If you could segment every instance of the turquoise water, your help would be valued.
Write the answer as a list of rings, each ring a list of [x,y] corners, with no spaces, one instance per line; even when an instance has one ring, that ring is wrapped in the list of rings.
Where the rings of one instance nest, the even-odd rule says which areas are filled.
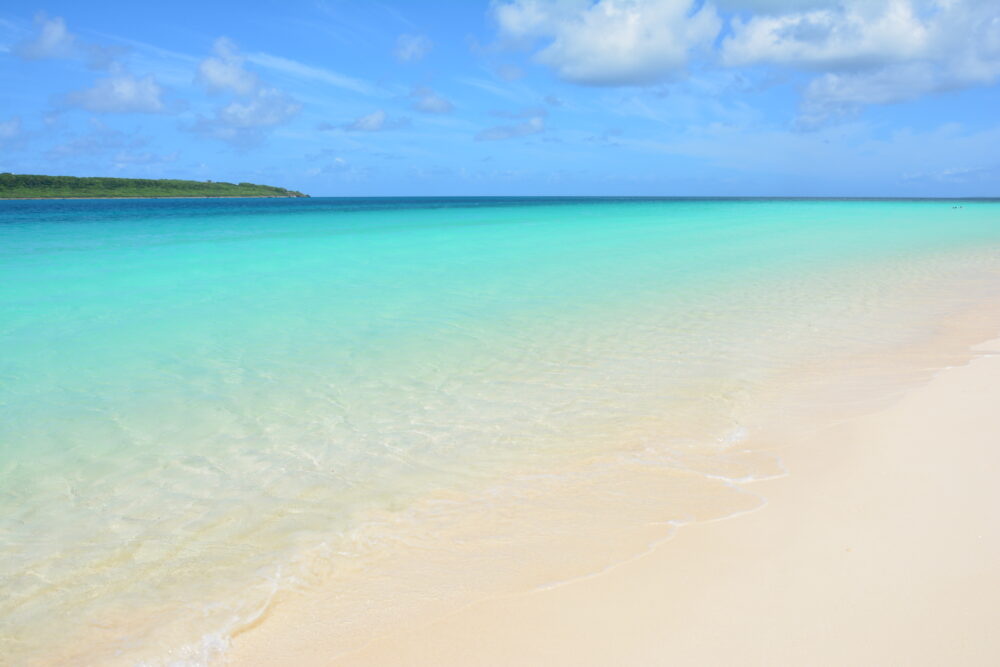
[[[639,451],[663,465],[717,480],[732,463],[726,444],[738,439],[761,386],[807,359],[892,348],[921,336],[956,308],[957,295],[985,299],[994,294],[1000,263],[1000,202],[543,199],[0,201],[0,622],[0,653],[22,663],[201,656],[259,613],[277,590],[313,581],[296,569],[307,551],[329,580],[378,555],[389,533],[419,530],[419,525],[385,526],[436,494],[457,494],[437,523],[518,475],[553,474],[594,458]],[[377,516],[381,542],[371,537]]]

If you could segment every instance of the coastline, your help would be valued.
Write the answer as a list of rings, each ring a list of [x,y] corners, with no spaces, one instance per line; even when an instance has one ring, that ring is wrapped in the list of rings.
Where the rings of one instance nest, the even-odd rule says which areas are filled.
[[[253,199],[276,198],[308,198],[308,195],[302,197],[293,195],[193,195],[189,196],[150,196],[146,197],[140,196],[114,197],[0,197],[0,201],[32,201],[55,200],[98,200],[111,201],[141,199]]]
[[[836,422],[807,438],[782,439],[778,452],[790,475],[745,485],[768,500],[765,507],[730,520],[690,524],[646,553],[599,573],[543,590],[484,600],[435,619],[424,617],[394,624],[363,648],[347,653],[324,636],[324,628],[338,622],[316,594],[276,609],[262,623],[235,638],[224,662],[234,665],[368,665],[651,664],[663,661],[675,664],[992,664],[1000,655],[1000,639],[991,630],[992,602],[981,593],[1000,586],[1000,535],[993,512],[1000,500],[992,475],[1000,461],[995,442],[999,432],[1000,356],[1000,338],[972,348],[969,363],[945,368],[873,412]]]

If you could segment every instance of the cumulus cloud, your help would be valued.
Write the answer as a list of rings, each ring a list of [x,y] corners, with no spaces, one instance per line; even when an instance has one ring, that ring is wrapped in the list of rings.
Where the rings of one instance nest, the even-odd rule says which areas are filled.
[[[684,68],[692,50],[710,46],[721,28],[721,21],[712,5],[688,0],[565,0],[558,2],[539,0],[508,0],[494,4],[494,15],[503,35],[514,40],[542,40],[546,44],[534,55],[537,61],[550,67],[563,79],[586,85],[640,85],[659,81]]]
[[[258,88],[249,98],[234,100],[218,108],[213,118],[200,118],[191,129],[239,147],[247,147],[257,144],[263,139],[265,131],[288,121],[300,111],[301,105],[283,92],[274,88]]]
[[[831,5],[831,0],[716,0],[715,5],[722,10],[738,12],[769,13],[781,13],[826,7]]]
[[[33,37],[16,44],[11,49],[13,54],[25,60],[68,59],[83,59],[91,69],[107,69],[113,66],[117,57],[127,50],[114,46],[102,46],[83,42],[70,32],[65,21],[62,17],[49,18],[41,12],[35,17],[36,33]]]
[[[385,128],[387,117],[386,113],[380,109],[372,113],[358,118],[345,127],[350,131],[360,131],[371,132],[380,131]]]
[[[167,109],[162,99],[163,90],[152,75],[141,77],[122,72],[97,80],[92,87],[71,93],[66,96],[66,102],[90,111],[106,113],[162,113]]]
[[[1000,79],[1000,6],[969,0],[887,0],[875,3],[862,0],[846,0],[824,8],[733,21],[733,33],[722,45],[722,61],[729,65],[773,64],[823,72],[805,87],[799,124],[806,127],[818,125],[831,118],[849,116],[865,105],[903,102],[928,94],[979,85],[991,85]]]
[[[213,43],[213,55],[199,63],[196,79],[210,92],[230,93],[230,101],[216,108],[213,118],[200,117],[189,129],[229,143],[240,148],[247,148],[259,143],[269,130],[290,120],[301,110],[301,104],[278,88],[265,85],[257,74],[246,69],[244,65],[247,59],[232,40],[221,36]]]
[[[163,96],[164,91],[153,75],[139,76],[128,73],[116,59],[127,50],[116,46],[102,46],[81,41],[77,36],[70,32],[63,17],[50,18],[40,13],[35,19],[36,35],[15,45],[11,50],[15,55],[26,60],[67,59],[83,60],[91,69],[110,69],[110,75],[99,79],[89,88],[72,92],[61,98],[65,104],[100,113],[161,113],[166,111]]]
[[[888,62],[903,61],[919,56],[927,49],[930,36],[928,27],[907,0],[891,0],[883,3],[857,1],[830,8],[776,15],[755,16],[746,21],[736,17],[732,24],[733,35],[724,40],[722,52],[723,63],[730,65],[746,65],[764,62],[818,69],[855,69]]]
[[[415,100],[412,106],[415,110],[427,113],[436,113],[438,114],[451,112],[454,108],[453,104],[448,100],[441,96],[431,89],[426,87],[416,87],[411,94]]]
[[[475,137],[477,141],[488,141],[501,140],[522,137],[540,133],[545,130],[545,119],[543,115],[538,115],[527,118],[524,122],[515,124],[496,126],[484,130],[479,133]]]
[[[423,58],[430,52],[433,47],[433,43],[426,35],[418,35],[404,34],[399,36],[393,54],[401,62],[417,61]]]
[[[384,110],[379,109],[371,113],[360,117],[349,123],[339,126],[344,130],[352,132],[375,132],[409,126],[409,119],[404,118],[390,119]]]
[[[301,109],[301,105],[279,90],[274,88],[261,88],[250,99],[233,101],[219,109],[218,114],[219,120],[227,125],[238,128],[254,128],[274,126],[284,122],[293,116]]]
[[[198,82],[211,92],[229,91],[241,95],[247,95],[253,92],[260,83],[256,74],[245,69],[244,65],[245,59],[233,41],[225,37],[220,37],[214,42],[213,49],[214,55],[207,58],[199,64],[197,78]]]
[[[730,25],[720,46],[707,61],[730,67],[768,66],[814,73],[814,78],[804,86],[799,125],[807,126],[854,114],[866,105],[894,103],[960,88],[993,84],[1000,80],[1000,6],[996,1],[968,0],[720,0],[701,2],[693,0],[494,0],[493,13],[505,41],[523,46],[540,44],[534,58],[565,80],[588,85],[642,85],[661,80],[682,69],[700,48],[709,48],[720,34],[721,22],[714,6],[726,12]]]
[[[75,57],[77,50],[77,43],[76,36],[69,31],[64,18],[58,17],[50,19],[43,14],[38,14],[35,19],[37,31],[34,37],[16,44],[12,50],[15,55],[26,60],[35,60],[66,58]]]

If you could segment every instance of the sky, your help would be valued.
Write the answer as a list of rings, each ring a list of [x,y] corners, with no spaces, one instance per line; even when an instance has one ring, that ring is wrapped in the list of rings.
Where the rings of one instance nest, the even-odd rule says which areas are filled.
[[[798,196],[1000,196],[1000,0],[300,0],[128,2],[85,0],[29,2],[5,0],[0,15],[0,172],[256,182],[292,188],[317,196],[490,195]]]

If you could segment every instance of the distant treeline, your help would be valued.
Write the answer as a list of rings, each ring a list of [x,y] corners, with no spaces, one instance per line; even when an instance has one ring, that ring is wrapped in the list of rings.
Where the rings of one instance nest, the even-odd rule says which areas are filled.
[[[173,179],[149,179],[31,175],[0,173],[0,198],[119,198],[142,197],[223,197],[227,196],[266,197],[308,197],[300,192],[277,187],[243,182],[236,184],[225,182],[177,180]]]

